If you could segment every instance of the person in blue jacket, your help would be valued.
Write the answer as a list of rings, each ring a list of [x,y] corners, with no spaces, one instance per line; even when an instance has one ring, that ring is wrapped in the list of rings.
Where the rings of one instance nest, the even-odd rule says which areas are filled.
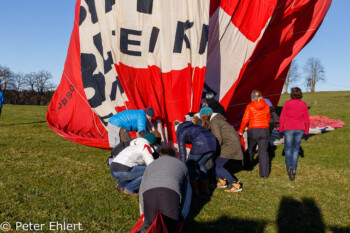
[[[193,194],[197,195],[199,194],[197,181],[200,177],[202,192],[205,194],[209,194],[209,185],[208,172],[204,164],[213,156],[213,154],[216,150],[216,138],[211,132],[199,125],[195,125],[190,121],[186,121],[182,123],[179,120],[174,122],[179,152],[181,161],[185,162],[188,167],[189,171],[190,182],[192,187]],[[189,155],[186,161],[186,144],[191,144],[192,146]],[[196,167],[198,163],[200,173],[196,172]]]
[[[145,110],[126,110],[118,113],[114,115],[109,119],[107,127],[109,143],[110,147],[113,148],[121,142],[127,141],[131,139],[129,131],[146,131],[147,129],[146,125],[147,121],[151,121],[154,116],[154,109],[149,107]]]
[[[0,115],[1,117],[2,105],[5,101],[5,99],[3,94],[0,90]]]

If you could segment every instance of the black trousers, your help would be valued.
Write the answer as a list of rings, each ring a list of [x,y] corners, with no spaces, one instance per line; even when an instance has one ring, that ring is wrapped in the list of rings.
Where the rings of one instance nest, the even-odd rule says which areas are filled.
[[[151,226],[154,221],[156,217],[158,212],[160,212],[167,227],[169,233],[177,233],[178,229],[179,215],[180,208],[179,210],[180,197],[178,193],[170,189],[161,187],[162,188],[154,188],[147,191],[143,193],[144,209],[144,223],[140,230],[147,228]]]
[[[269,129],[267,128],[254,128],[248,130],[248,149],[251,163],[253,162],[255,153],[256,145],[258,145],[259,165],[259,173],[260,177],[268,177],[270,172],[270,168],[268,151],[268,147],[270,136]]]

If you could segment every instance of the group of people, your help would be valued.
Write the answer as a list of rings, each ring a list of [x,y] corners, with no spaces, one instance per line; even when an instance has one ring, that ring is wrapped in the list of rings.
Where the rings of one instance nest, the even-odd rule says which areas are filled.
[[[251,167],[258,146],[259,162],[259,176],[266,179],[270,173],[268,149],[269,145],[271,116],[270,109],[259,90],[254,90],[251,94],[251,101],[247,106],[238,132],[227,122],[225,109],[214,97],[213,93],[207,93],[205,104],[198,113],[188,112],[182,121],[178,120],[174,122],[178,148],[178,156],[173,148],[160,146],[160,134],[156,131],[147,130],[147,122],[155,116],[152,107],[145,110],[127,110],[117,114],[110,119],[108,124],[110,145],[113,149],[107,161],[110,166],[111,175],[119,181],[113,186],[119,191],[131,196],[139,196],[140,211],[144,216],[144,223],[139,232],[146,232],[160,211],[169,232],[177,232],[178,221],[187,217],[192,195],[209,194],[210,177],[216,177],[216,188],[226,188],[225,192],[238,192],[242,190],[242,186],[236,177],[224,167],[231,160],[243,160],[243,152],[239,135],[247,131],[248,137],[248,150]],[[307,104],[301,101],[302,95],[300,88],[292,88],[291,99],[284,104],[279,123],[279,132],[285,136],[285,151],[287,171],[291,181],[295,179],[300,144],[302,138],[308,139],[309,118]],[[128,135],[130,130],[137,131],[137,138],[133,139]],[[207,165],[214,162],[214,166]]]

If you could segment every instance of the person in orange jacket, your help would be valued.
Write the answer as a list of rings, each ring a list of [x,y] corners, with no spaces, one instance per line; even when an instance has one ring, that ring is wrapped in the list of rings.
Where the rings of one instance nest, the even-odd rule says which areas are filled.
[[[251,94],[251,103],[248,104],[245,111],[238,134],[242,135],[248,123],[249,124],[247,134],[248,132],[248,149],[250,160],[251,166],[254,159],[256,145],[258,145],[259,167],[259,173],[260,177],[265,178],[269,177],[270,169],[268,150],[268,145],[270,137],[269,130],[270,115],[270,111],[269,107],[263,98],[261,92],[257,90],[253,90]]]

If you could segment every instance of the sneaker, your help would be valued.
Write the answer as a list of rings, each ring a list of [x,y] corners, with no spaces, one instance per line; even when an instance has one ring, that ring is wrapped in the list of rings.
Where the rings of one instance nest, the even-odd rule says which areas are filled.
[[[289,173],[288,171],[289,178],[292,182],[295,178],[294,171],[294,169],[292,168],[293,167],[289,168]]]
[[[114,187],[118,192],[123,193],[124,191],[118,184],[117,182],[114,186]]]
[[[239,192],[243,190],[241,189],[243,189],[241,184],[238,182],[237,183],[233,183],[228,186],[228,189],[225,190],[225,192]]]
[[[226,179],[222,179],[218,178],[216,186],[218,188],[226,188],[227,187],[227,183]]]
[[[138,197],[138,193],[133,193],[129,191],[126,189],[123,191],[123,193],[133,197]]]

